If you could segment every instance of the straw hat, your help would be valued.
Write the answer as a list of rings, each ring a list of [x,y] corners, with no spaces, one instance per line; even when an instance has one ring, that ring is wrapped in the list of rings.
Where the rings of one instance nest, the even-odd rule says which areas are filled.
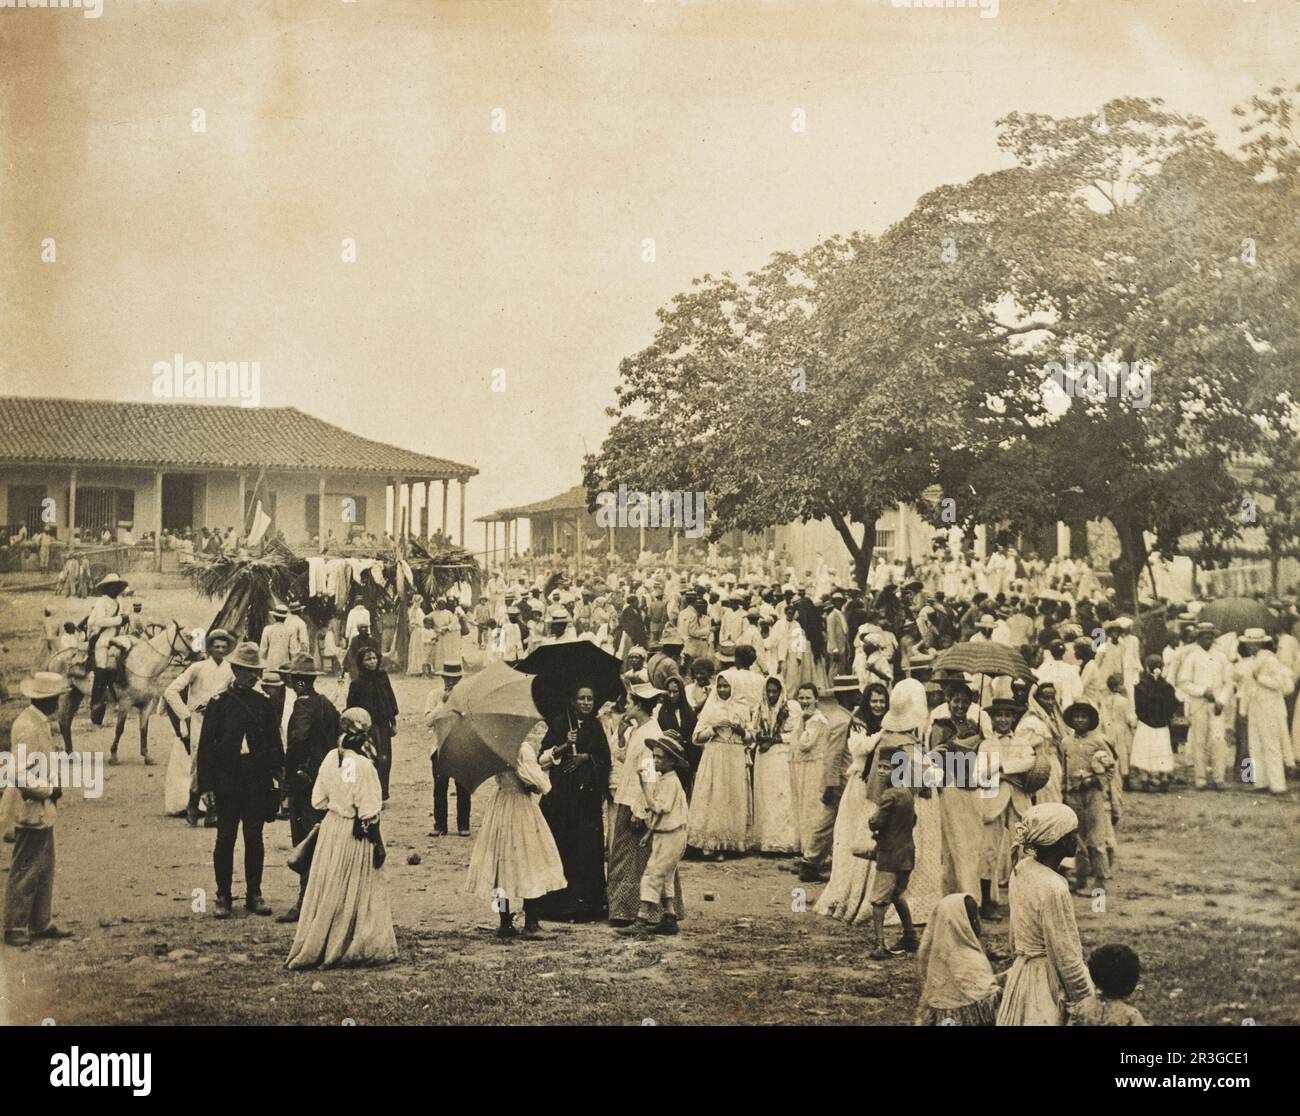
[[[234,651],[227,657],[226,661],[232,668],[239,667],[260,671],[266,668],[266,664],[260,660],[260,652],[258,646],[250,641],[246,641],[238,644]]]
[[[839,674],[834,677],[830,691],[832,693],[858,693],[861,689],[861,685],[856,675],[850,674]]]
[[[648,700],[657,696],[663,695],[666,691],[656,687],[647,681],[630,686],[628,689],[631,695],[642,700]]]
[[[437,672],[441,677],[461,678],[464,676],[462,663],[458,662],[445,662],[442,670]]]
[[[1098,727],[1100,720],[1098,711],[1091,703],[1080,700],[1073,703],[1063,711],[1062,718],[1067,725],[1073,726],[1073,715],[1080,711],[1087,713],[1089,722],[1084,732],[1092,732]]]
[[[40,671],[20,682],[20,690],[23,695],[34,700],[60,696],[71,688],[64,676],[54,672]]]
[[[678,766],[687,767],[689,762],[679,735],[673,730],[668,730],[661,737],[648,739],[645,743],[647,748],[660,750],[668,754]]]
[[[224,640],[229,645],[234,645],[236,641],[233,635],[227,629],[217,627],[206,633],[205,640],[205,644],[210,645],[213,640],[218,639]]]
[[[906,732],[920,730],[925,724],[929,715],[924,686],[917,679],[904,679],[894,685],[890,698],[890,705],[881,722],[881,729],[885,731]]]
[[[127,580],[114,573],[108,573],[97,583],[96,588],[100,590],[105,590],[109,587],[115,585],[126,588],[128,584]]]
[[[1255,627],[1246,629],[1239,638],[1239,642],[1250,644],[1259,644],[1270,642],[1271,638],[1265,630],[1261,628]]]
[[[660,647],[671,646],[683,647],[685,642],[674,625],[668,625],[663,630],[659,642]]]

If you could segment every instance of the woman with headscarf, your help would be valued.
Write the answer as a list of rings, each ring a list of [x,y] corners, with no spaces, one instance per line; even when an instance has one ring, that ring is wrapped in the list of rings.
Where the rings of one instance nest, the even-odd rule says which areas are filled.
[[[743,701],[733,695],[731,685],[723,674],[715,679],[713,692],[701,711],[694,735],[694,742],[705,746],[695,780],[688,829],[688,843],[721,861],[726,851],[743,852],[751,848],[752,808],[747,745],[752,738],[750,709]]]
[[[583,683],[576,688],[566,713],[551,720],[540,747],[539,766],[549,774],[551,788],[539,804],[557,845],[568,886],[537,899],[537,916],[551,920],[580,921],[603,919],[607,911],[605,874],[604,807],[611,767],[610,745],[596,712],[594,689]]]
[[[873,758],[883,719],[889,708],[890,695],[882,683],[868,685],[848,735],[850,763],[846,773],[845,787],[837,810],[833,840],[830,878],[815,907],[816,912],[851,924],[862,913],[870,920],[870,906],[865,901],[871,862],[852,854],[853,847],[862,838],[879,797],[879,789],[872,791],[874,772]]]
[[[380,666],[379,652],[374,646],[366,646],[361,649],[357,662],[358,674],[349,686],[346,705],[365,709],[370,716],[372,726],[372,738],[377,758],[377,766],[384,802],[389,799],[389,784],[392,762],[392,740],[396,733],[396,719],[399,711],[389,676]]]
[[[1033,795],[1035,803],[1059,803],[1063,801],[1061,748],[1066,730],[1057,703],[1055,686],[1049,682],[1041,682],[1031,690],[1027,698],[1027,707],[1016,726],[1015,737],[1018,746],[1028,745],[1033,748],[1036,757],[1045,756],[1049,764],[1048,781]]]
[[[770,676],[765,680],[762,700],[754,712],[753,735],[756,749],[753,760],[754,841],[760,851],[766,853],[789,854],[797,851],[798,841],[792,805],[790,770],[790,749],[801,727],[802,707],[787,697],[780,677]]]
[[[1167,791],[1174,766],[1170,727],[1173,717],[1182,711],[1182,706],[1173,687],[1163,676],[1163,662],[1160,656],[1152,655],[1147,657],[1146,670],[1134,688],[1134,703],[1137,725],[1134,730],[1129,758],[1131,776],[1138,790]]]
[[[922,937],[917,956],[917,966],[921,989],[915,1022],[919,1026],[994,1026],[1001,991],[980,941],[980,922],[976,900],[969,894],[957,892],[947,895],[938,903]]]
[[[678,774],[689,799],[695,772],[698,768],[702,749],[690,743],[698,720],[696,713],[685,696],[685,685],[679,677],[673,676],[666,681],[664,696],[660,703],[657,714],[657,720],[661,730],[675,730],[683,742],[689,765],[679,770]]]
[[[1015,954],[997,1016],[997,1026],[1062,1026],[1068,1021],[1067,1004],[1077,1003],[1093,995],[1093,988],[1082,953],[1069,885],[1058,869],[1062,860],[1076,851],[1078,819],[1073,810],[1061,803],[1045,803],[1030,807],[1016,827],[1016,850],[1019,855],[1009,883],[1010,919],[1009,943]]]
[[[338,748],[322,760],[312,790],[312,808],[323,811],[294,938],[286,963],[288,969],[386,963],[398,957],[386,881],[381,871],[386,856],[378,824],[382,808],[382,794],[377,769],[369,757],[371,722],[365,709],[348,708],[340,718],[341,735]]]

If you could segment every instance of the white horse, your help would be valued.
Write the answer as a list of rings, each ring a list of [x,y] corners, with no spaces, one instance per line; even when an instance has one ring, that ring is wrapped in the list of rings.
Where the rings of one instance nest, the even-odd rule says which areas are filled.
[[[118,746],[130,710],[135,709],[139,719],[141,753],[147,766],[154,762],[148,755],[148,721],[165,688],[162,676],[169,666],[185,666],[193,655],[180,623],[172,619],[148,639],[137,639],[125,653],[111,684],[115,694],[116,724],[109,762],[116,763]],[[73,718],[83,699],[90,696],[93,685],[93,672],[75,672],[84,653],[74,648],[67,648],[52,655],[45,669],[61,674],[69,680],[71,688],[59,701],[59,725],[66,752],[72,752],[71,726]]]

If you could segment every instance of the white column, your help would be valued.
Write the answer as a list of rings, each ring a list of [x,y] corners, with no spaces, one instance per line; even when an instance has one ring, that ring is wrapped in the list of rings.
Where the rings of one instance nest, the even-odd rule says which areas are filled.
[[[441,533],[445,538],[447,535],[448,523],[449,479],[443,479],[442,484],[442,506]]]
[[[980,524],[975,527],[973,548],[975,557],[982,561],[986,560],[988,551],[988,544],[987,540],[988,536],[986,525]]]
[[[905,563],[910,556],[910,541],[908,537],[906,518],[906,506],[900,502],[897,507],[897,521],[896,533],[898,540],[898,545],[896,549],[896,559]]]
[[[318,552],[323,554],[325,550],[326,530],[326,477],[322,474],[318,479]]]
[[[459,538],[461,547],[465,548],[467,544],[466,533],[466,499],[467,479],[461,478],[459,481]]]
[[[67,513],[68,517],[68,538],[71,539],[76,528],[77,480],[78,482],[77,470],[74,466],[70,469],[69,484],[69,497]]]
[[[1056,525],[1056,539],[1057,555],[1063,558],[1070,556],[1071,536],[1069,525],[1059,520]]]

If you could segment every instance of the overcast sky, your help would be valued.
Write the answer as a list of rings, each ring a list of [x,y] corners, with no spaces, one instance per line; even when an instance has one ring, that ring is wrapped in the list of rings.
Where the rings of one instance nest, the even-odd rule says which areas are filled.
[[[1235,139],[1231,106],[1278,80],[1300,81],[1300,4],[1286,0],[1001,0],[996,19],[971,10],[906,10],[868,0],[736,3],[615,0],[558,3],[410,0],[105,0],[98,20],[73,10],[0,9],[0,393],[148,400],[158,359],[260,361],[263,405],[291,405],[369,437],[476,465],[468,515],[547,497],[578,481],[581,454],[600,445],[619,361],[651,340],[657,309],[698,274],[754,269],[771,253],[856,229],[880,232],[929,188],[1007,165],[995,144],[994,119],[1013,110],[1079,115],[1118,95],[1156,95]],[[45,237],[56,239],[57,263],[40,262]],[[341,261],[343,239],[356,240],[356,263]],[[643,239],[654,238],[656,261],[643,263]],[[504,391],[493,391],[493,369],[505,369]],[[795,109],[806,113],[806,131],[791,128]]]

